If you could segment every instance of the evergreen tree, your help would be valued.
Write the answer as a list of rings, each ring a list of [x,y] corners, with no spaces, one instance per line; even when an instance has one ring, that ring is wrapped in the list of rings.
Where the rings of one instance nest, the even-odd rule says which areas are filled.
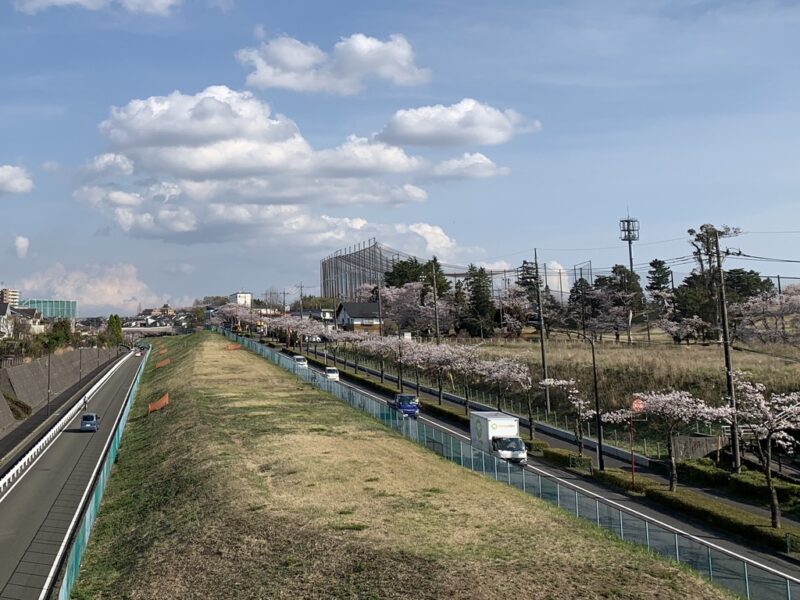
[[[123,340],[122,325],[121,318],[115,314],[111,314],[108,319],[106,331],[109,341],[114,344],[120,344]]]
[[[653,259],[649,264],[651,268],[648,272],[647,277],[648,282],[646,288],[648,292],[662,291],[666,291],[671,288],[672,272],[663,260],[657,259]]]
[[[491,294],[491,279],[483,266],[479,268],[472,264],[468,268],[464,283],[469,295],[468,300],[468,313],[462,317],[464,324],[473,336],[479,335],[483,337],[486,333],[490,333],[493,328],[495,309]]]
[[[435,278],[437,289],[437,293],[440,297],[446,294],[450,289],[450,283],[442,270],[441,265],[436,257],[424,263],[420,263],[415,257],[406,260],[398,261],[394,263],[391,270],[385,273],[385,282],[387,286],[399,288],[408,283],[425,282],[429,287],[433,282],[433,273],[435,272]]]

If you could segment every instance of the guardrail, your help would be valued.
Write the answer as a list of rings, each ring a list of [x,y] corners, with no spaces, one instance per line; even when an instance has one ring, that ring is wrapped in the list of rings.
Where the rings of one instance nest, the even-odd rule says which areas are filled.
[[[1,503],[7,494],[25,474],[30,467],[40,458],[52,442],[66,427],[71,420],[83,409],[84,401],[88,402],[105,383],[132,355],[128,355],[118,362],[75,403],[67,412],[25,455],[20,458],[0,480],[0,501]]]
[[[800,600],[800,579],[794,577],[735,553],[571,484],[538,468],[524,469],[485,453],[466,442],[437,428],[406,418],[366,393],[344,383],[328,380],[309,368],[298,368],[290,357],[257,342],[217,328],[213,329],[318,388],[369,414],[413,441],[430,449],[448,460],[549,502],[627,541],[645,546],[651,551],[690,567],[715,583],[749,600]]]
[[[93,524],[98,514],[102,497],[120,446],[127,419],[151,350],[149,348],[139,366],[114,424],[114,433],[109,437],[76,512],[71,522],[54,564],[38,600],[44,600],[50,596],[57,581],[58,573],[64,571],[58,593],[59,600],[67,600],[77,579],[82,558],[88,543]]]

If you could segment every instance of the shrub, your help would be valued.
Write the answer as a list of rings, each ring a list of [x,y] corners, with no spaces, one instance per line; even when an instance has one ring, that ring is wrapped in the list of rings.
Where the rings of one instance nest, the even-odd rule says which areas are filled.
[[[540,454],[546,449],[550,448],[549,443],[544,440],[536,439],[530,440],[525,440],[525,444],[529,452],[535,452]]]
[[[597,470],[593,472],[593,478],[602,482],[621,489],[625,491],[645,492],[649,489],[661,486],[650,478],[640,476],[636,478],[636,484],[635,489],[632,487],[631,474],[620,469],[611,468],[607,468],[603,471]]]
[[[591,458],[587,456],[580,457],[575,453],[565,449],[557,448],[543,448],[542,455],[545,460],[559,466],[570,467],[585,470],[591,470],[592,466]]]
[[[459,413],[437,404],[422,400],[419,400],[424,413],[433,416],[442,420],[456,425],[469,427],[469,416]]]
[[[786,544],[785,533],[796,534],[800,532],[800,528],[788,527],[781,529],[775,529],[771,527],[769,519],[755,515],[693,492],[679,489],[675,492],[670,492],[664,487],[660,486],[647,490],[646,497],[664,505],[686,514],[697,517],[710,525],[745,537],[752,540],[756,540],[776,550],[785,550]]]
[[[736,495],[763,503],[768,499],[768,494],[765,476],[759,471],[744,470],[740,473],[736,474],[718,467],[709,459],[694,460],[684,461],[678,465],[679,478],[685,481],[725,489]],[[778,480],[774,480],[774,485],[780,502],[786,503],[800,500],[800,485],[793,484]]]

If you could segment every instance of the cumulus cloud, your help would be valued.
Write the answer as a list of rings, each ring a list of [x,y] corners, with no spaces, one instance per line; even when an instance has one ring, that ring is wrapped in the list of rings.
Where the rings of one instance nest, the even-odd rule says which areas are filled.
[[[169,15],[172,9],[180,4],[182,0],[52,0],[13,0],[14,7],[19,11],[32,15],[53,7],[76,7],[91,10],[100,10],[116,4],[131,13],[142,13],[163,16]]]
[[[16,254],[18,258],[23,259],[27,257],[28,252],[30,244],[29,239],[26,237],[19,235],[15,237],[14,243],[14,247]]]
[[[359,33],[340,40],[329,54],[312,44],[306,44],[292,37],[284,36],[264,42],[257,48],[246,48],[239,51],[236,56],[240,63],[253,69],[247,76],[247,85],[261,89],[280,88],[303,92],[324,92],[345,95],[355,94],[362,89],[364,80],[371,77],[386,80],[398,85],[416,85],[429,81],[430,71],[417,67],[413,50],[407,39],[399,34],[392,35],[385,41]]]
[[[120,190],[106,188],[101,186],[83,186],[75,191],[72,196],[77,199],[86,202],[95,208],[129,206],[127,207],[139,206],[144,202],[144,198],[140,194],[128,192]]]
[[[441,178],[482,178],[508,175],[511,171],[506,167],[498,167],[491,159],[480,153],[464,153],[461,158],[442,161],[435,166],[432,172],[434,176]]]
[[[146,305],[160,305],[171,300],[169,297],[157,294],[144,282],[138,276],[137,268],[131,264],[91,265],[81,269],[71,270],[58,263],[43,271],[33,274],[23,280],[22,287],[31,295],[62,298],[77,300],[80,312],[85,315],[102,314],[112,310],[125,314],[134,314],[139,303]]]
[[[501,110],[468,97],[455,104],[447,106],[441,104],[397,111],[391,118],[385,128],[378,134],[378,138],[392,144],[427,146],[491,145],[501,144],[508,141],[514,134],[538,130],[540,126],[537,121],[528,121],[517,112],[511,109]]]
[[[23,168],[18,166],[4,165],[0,165],[0,195],[15,193],[29,193],[33,188],[33,182],[28,172]]]
[[[133,162],[127,157],[123,155],[114,153],[104,153],[93,158],[90,162],[88,166],[89,171],[95,174],[102,175],[129,175],[133,173],[134,169]]]

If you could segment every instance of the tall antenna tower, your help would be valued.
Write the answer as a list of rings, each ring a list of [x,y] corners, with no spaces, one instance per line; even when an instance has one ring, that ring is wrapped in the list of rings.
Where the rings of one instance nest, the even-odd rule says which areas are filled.
[[[628,243],[629,255],[629,267],[632,274],[634,269],[633,264],[632,246],[634,241],[638,241],[640,228],[639,220],[632,218],[628,215],[627,218],[620,219],[619,223],[620,229],[620,239]]]

